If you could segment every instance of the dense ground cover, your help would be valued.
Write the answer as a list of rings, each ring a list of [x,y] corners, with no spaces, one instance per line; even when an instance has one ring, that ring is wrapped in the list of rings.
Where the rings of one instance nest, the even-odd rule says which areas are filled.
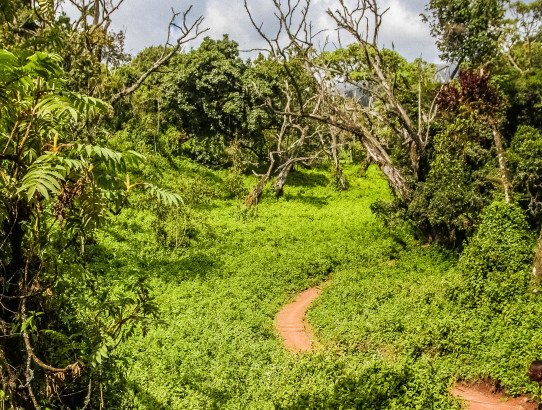
[[[512,395],[537,393],[537,386],[529,382],[526,371],[532,361],[538,359],[541,348],[541,318],[540,298],[532,294],[507,305],[499,313],[487,308],[469,308],[458,302],[454,291],[459,288],[457,271],[445,269],[450,265],[439,253],[433,252],[410,251],[401,253],[393,267],[383,263],[358,270],[350,270],[338,276],[334,284],[318,299],[309,315],[310,319],[320,331],[319,336],[323,342],[347,353],[356,350],[378,349],[386,357],[394,358],[407,356],[415,360],[428,360],[436,371],[454,378],[471,381],[491,379]]]
[[[115,353],[124,360],[118,363],[119,385],[108,393],[111,401],[124,408],[220,408],[393,407],[436,404],[445,409],[450,401],[446,396],[447,378],[432,373],[427,364],[384,359],[374,351],[353,351],[346,355],[338,350],[291,357],[283,348],[273,326],[275,313],[296,293],[327,278],[339,276],[347,268],[352,270],[383,263],[398,253],[403,246],[378,224],[369,210],[370,202],[389,196],[386,184],[375,169],[371,169],[368,178],[352,178],[353,189],[343,194],[329,189],[326,173],[321,171],[295,172],[284,198],[278,201],[267,197],[255,214],[247,214],[235,201],[217,199],[210,204],[195,201],[191,217],[195,226],[189,246],[174,250],[157,246],[153,227],[156,223],[150,211],[128,209],[109,227],[100,233],[96,270],[102,272],[102,280],[110,282],[118,275],[148,275],[159,311],[159,320],[147,328],[144,337],[138,333]],[[178,172],[185,175],[185,181],[197,177],[201,189],[220,191],[220,174],[190,174],[185,162]]]
[[[342,1],[326,13],[334,20],[339,47],[313,48],[311,0],[272,3],[280,32],[264,34],[248,0],[245,7],[254,26],[269,47],[255,61],[245,60],[235,40],[206,38],[191,51],[182,47],[206,32],[206,23],[189,9],[173,13],[164,47],[151,46],[133,58],[124,51],[125,32],[112,30],[112,16],[124,0],[71,0],[70,17],[64,14],[61,0],[4,0],[0,17],[0,284],[0,405],[15,408],[314,408],[442,408],[458,406],[448,394],[454,379],[491,379],[513,394],[535,392],[524,373],[541,348],[542,234],[534,251],[542,220],[542,120],[538,114],[542,92],[542,2],[429,0],[423,16],[450,71],[418,59],[411,61],[376,42],[383,14],[375,0],[360,0],[354,10]],[[272,326],[275,314],[295,293],[325,280],[331,284],[309,313],[319,337],[320,351],[298,357],[286,354]],[[352,186],[349,192],[343,174],[341,161],[376,166],[363,178],[351,163],[345,167]],[[294,34],[285,49],[280,41],[283,31]],[[360,24],[369,14],[376,27]],[[255,168],[259,179],[246,176]]]
[[[248,213],[236,200],[224,199],[224,173],[209,171],[187,162],[177,162],[161,183],[182,188],[191,207],[182,217],[163,211],[161,219],[145,208],[145,197],[135,198],[135,208],[127,209],[99,234],[94,267],[98,280],[111,286],[118,275],[147,278],[157,305],[157,319],[118,348],[111,371],[117,378],[104,395],[114,407],[133,408],[454,408],[458,405],[448,394],[451,383],[458,378],[477,379],[489,376],[501,380],[512,393],[524,392],[531,387],[523,374],[540,343],[536,341],[539,308],[526,300],[518,301],[499,314],[487,309],[465,308],[454,297],[460,283],[454,255],[438,249],[421,247],[407,232],[392,232],[382,226],[368,208],[376,200],[389,198],[388,187],[376,168],[370,168],[367,177],[360,177],[356,167],[347,168],[352,187],[348,192],[335,192],[330,186],[326,170],[300,170],[293,173],[284,197],[277,201],[268,194],[255,212]],[[273,326],[276,312],[298,292],[331,278],[331,283],[308,312],[321,344],[319,352],[293,356],[284,350]],[[170,241],[176,223],[181,227],[183,241]],[[196,194],[204,190],[212,202]]]
[[[536,284],[529,285],[533,240],[529,236],[524,217],[515,206],[496,202],[486,210],[476,234],[468,243],[457,264],[441,250],[429,250],[413,247],[401,251],[393,261],[365,266],[360,269],[348,269],[337,276],[333,286],[329,287],[313,306],[309,316],[319,331],[321,340],[346,352],[361,349],[381,349],[384,355],[391,357],[409,357],[415,360],[428,360],[435,370],[456,379],[472,381],[490,379],[510,394],[538,394],[538,387],[527,378],[527,369],[532,361],[539,359],[542,346],[542,306]]]

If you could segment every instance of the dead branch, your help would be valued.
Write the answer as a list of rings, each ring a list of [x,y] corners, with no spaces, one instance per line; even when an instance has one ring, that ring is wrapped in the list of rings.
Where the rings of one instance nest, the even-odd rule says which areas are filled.
[[[185,12],[179,13],[172,10],[173,15],[168,26],[168,34],[161,55],[132,85],[113,95],[110,99],[110,103],[112,104],[132,93],[139,88],[152,73],[156,71],[162,66],[168,63],[172,56],[179,52],[184,45],[194,40],[210,29],[208,28],[201,28],[204,19],[201,15],[192,22],[188,22],[188,16],[193,6],[191,5]],[[172,41],[173,28],[180,30],[180,35],[176,40]],[[177,19],[182,13],[182,24],[176,24]]]
[[[29,337],[27,332],[22,332],[23,337],[27,354],[29,359],[31,358],[36,364],[45,370],[54,373],[62,373],[71,372],[74,377],[78,376],[83,365],[83,363],[78,361],[63,368],[58,368],[48,365],[38,358],[35,354],[30,342]],[[23,320],[26,320],[26,299],[23,299],[21,305],[21,316]]]

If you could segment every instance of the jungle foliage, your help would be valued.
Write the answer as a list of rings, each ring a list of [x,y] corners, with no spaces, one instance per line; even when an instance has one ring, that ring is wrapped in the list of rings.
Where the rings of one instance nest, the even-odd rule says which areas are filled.
[[[378,36],[385,13],[375,0],[341,1],[328,14],[339,34],[354,42],[339,48],[318,41],[308,20],[310,0],[273,2],[278,32],[266,33],[245,5],[256,31],[270,48],[253,60],[243,58],[235,40],[205,38],[197,48],[183,48],[206,31],[202,17],[192,19],[189,11],[173,13],[164,45],[147,48],[132,58],[124,52],[124,33],[110,30],[111,19],[124,0],[70,1],[77,11],[70,18],[60,11],[61,1],[0,0],[0,407],[19,408],[458,408],[458,402],[447,393],[454,380],[492,379],[510,394],[538,394],[524,374],[530,361],[540,358],[540,279],[542,275],[542,73],[541,2],[430,0],[424,14],[449,71],[418,59],[410,62],[396,51],[380,47]],[[287,355],[273,329],[273,317],[294,293],[331,278],[331,284],[309,311],[321,348],[301,357]]]

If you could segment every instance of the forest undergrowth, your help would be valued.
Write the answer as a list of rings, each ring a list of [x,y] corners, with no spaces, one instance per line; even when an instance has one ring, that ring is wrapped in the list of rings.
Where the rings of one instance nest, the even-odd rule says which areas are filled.
[[[284,197],[278,200],[267,194],[257,209],[247,212],[237,200],[227,199],[224,172],[211,172],[186,161],[177,161],[160,183],[180,187],[190,204],[190,211],[153,215],[142,196],[99,234],[94,267],[102,281],[112,287],[118,274],[147,278],[157,309],[157,319],[118,347],[109,374],[116,378],[105,395],[110,404],[120,408],[441,408],[460,408],[458,403],[448,392],[456,379],[474,380],[492,378],[513,394],[535,392],[524,372],[540,347],[540,304],[535,293],[507,304],[500,313],[487,306],[469,306],[457,297],[461,281],[457,266],[457,255],[436,247],[424,247],[406,229],[390,231],[375,218],[369,206],[376,201],[390,198],[388,186],[375,166],[362,178],[358,166],[345,167],[352,187],[346,193],[331,189],[327,169],[298,170],[292,173]],[[274,330],[274,316],[295,294],[328,279],[333,280],[308,312],[321,348],[312,354],[289,355]],[[215,195],[212,202],[201,200],[200,191]]]

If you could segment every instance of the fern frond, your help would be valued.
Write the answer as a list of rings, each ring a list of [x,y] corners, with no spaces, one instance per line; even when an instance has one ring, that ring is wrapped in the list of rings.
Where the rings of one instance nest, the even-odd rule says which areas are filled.
[[[99,226],[104,221],[107,216],[108,210],[107,197],[106,199],[105,191],[94,185],[90,189],[86,190],[81,196],[79,204],[80,206],[80,213],[82,220],[81,220],[83,228]]]
[[[45,117],[50,116],[59,119],[70,119],[75,122],[79,121],[83,118],[87,118],[100,113],[104,113],[108,111],[110,107],[108,104],[98,99],[81,95],[76,93],[69,92],[65,92],[61,94],[54,94],[48,95],[41,99],[37,106],[39,117]]]
[[[42,52],[36,52],[36,53],[27,58],[24,66],[21,67],[22,71],[29,77],[33,78],[38,77],[48,81],[54,78],[59,78],[63,73],[61,66],[62,62],[62,58],[55,54],[50,54]]]
[[[78,144],[76,147],[75,152],[83,157],[94,161],[99,160],[104,164],[106,168],[113,171],[122,172],[126,171],[127,166],[137,166],[146,159],[143,155],[131,150],[124,152],[115,151],[102,146]]]
[[[149,183],[144,183],[143,186],[150,194],[156,198],[161,202],[167,205],[178,206],[184,203],[181,196],[168,190],[161,188]]]
[[[48,200],[51,194],[56,194],[61,189],[60,180],[65,180],[64,176],[61,174],[56,166],[52,164],[43,163],[39,163],[31,166],[23,178],[22,183],[18,191],[20,193],[24,193],[30,202],[31,201],[36,191],[40,192]]]
[[[17,191],[20,194],[24,194],[30,202],[32,200],[36,191],[41,193],[48,200],[50,195],[58,193],[61,188],[60,181],[64,181],[70,170],[63,164],[58,162],[58,157],[51,153],[38,157],[29,168],[22,179],[21,184]]]

